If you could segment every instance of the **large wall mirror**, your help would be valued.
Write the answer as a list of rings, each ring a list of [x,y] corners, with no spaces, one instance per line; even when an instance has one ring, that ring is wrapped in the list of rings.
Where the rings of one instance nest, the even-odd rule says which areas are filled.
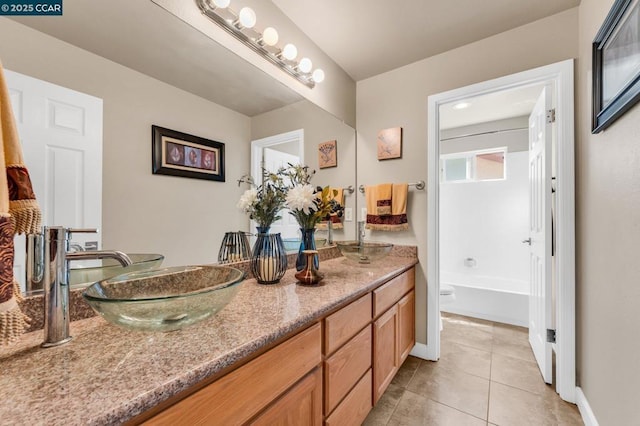
[[[44,19],[38,17],[0,18],[0,38],[13,41],[0,45],[0,58],[6,70],[102,100],[102,121],[98,130],[102,136],[100,195],[88,192],[101,206],[99,223],[85,223],[77,216],[67,216],[72,223],[57,223],[64,216],[45,213],[51,225],[100,227],[99,247],[133,253],[161,253],[167,266],[216,262],[220,245],[226,231],[251,231],[248,218],[237,210],[236,203],[246,187],[238,185],[237,180],[251,169],[251,141],[302,129],[304,136],[304,163],[317,170],[313,183],[338,187],[356,186],[355,162],[356,138],[355,130],[152,2],[120,0],[102,1],[67,0],[63,17]],[[151,128],[152,124],[225,143],[226,183],[151,174]],[[318,144],[336,139],[338,150],[337,167],[318,169]],[[81,122],[90,116],[56,99],[55,95],[45,95],[47,105],[67,106]],[[353,239],[356,230],[353,222],[345,222],[345,228],[334,232],[334,239]],[[69,193],[70,180],[46,181],[56,195]],[[27,165],[36,176],[52,164],[51,148],[43,147],[49,156],[42,165]],[[55,120],[56,109],[44,109],[43,127]],[[356,196],[346,193],[345,206],[356,212]],[[74,138],[73,129],[61,129],[62,141]],[[58,113],[58,125],[69,118],[61,107]],[[47,209],[51,201],[36,194],[43,209]],[[77,178],[76,185],[88,184],[83,178]],[[20,98],[23,94],[13,91],[12,97]],[[30,98],[24,93],[25,106]],[[24,135],[24,145],[31,136]],[[83,246],[95,239],[80,242]]]

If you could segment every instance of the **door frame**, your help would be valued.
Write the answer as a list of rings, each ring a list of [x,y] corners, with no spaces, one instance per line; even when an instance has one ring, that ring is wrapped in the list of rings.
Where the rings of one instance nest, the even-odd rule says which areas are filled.
[[[531,84],[553,82],[556,117],[554,153],[556,160],[556,252],[556,268],[554,276],[556,280],[556,390],[564,400],[575,403],[576,397],[575,326],[575,239],[574,136],[574,59],[564,61],[429,96],[428,101],[428,173],[427,298],[427,339],[426,358],[434,361],[440,358],[439,301],[439,144],[439,106],[471,97]]]
[[[261,168],[261,164],[258,158],[262,158],[262,148],[271,147],[277,145],[294,142],[298,142],[298,153],[300,160],[300,164],[304,164],[304,128],[292,131],[252,141],[251,144],[251,173],[255,182],[259,184],[261,181],[256,180],[262,177]]]
[[[262,183],[262,163],[259,159],[263,159],[263,149],[274,146],[294,142],[298,142],[298,154],[300,164],[304,164],[304,129],[299,129],[263,138],[251,141],[251,174],[257,186]],[[251,229],[257,228],[257,223],[251,219],[250,223]]]

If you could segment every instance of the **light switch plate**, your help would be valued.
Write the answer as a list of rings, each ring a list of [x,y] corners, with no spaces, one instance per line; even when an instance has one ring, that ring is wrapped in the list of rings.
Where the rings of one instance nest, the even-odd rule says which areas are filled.
[[[345,220],[346,222],[350,222],[353,220],[353,216],[352,218],[353,213],[352,208],[345,208],[344,215],[345,213]]]
[[[361,207],[361,221],[366,221],[367,217],[367,210],[364,206],[362,209]]]

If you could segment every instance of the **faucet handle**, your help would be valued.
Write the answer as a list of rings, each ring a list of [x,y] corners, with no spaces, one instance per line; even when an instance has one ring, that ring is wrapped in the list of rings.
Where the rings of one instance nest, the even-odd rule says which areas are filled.
[[[100,231],[96,228],[68,228],[67,231],[69,234],[74,233],[97,233]]]

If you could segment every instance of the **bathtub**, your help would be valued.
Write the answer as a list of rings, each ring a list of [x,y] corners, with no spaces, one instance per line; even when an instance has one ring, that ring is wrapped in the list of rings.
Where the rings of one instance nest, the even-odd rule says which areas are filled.
[[[521,280],[510,280],[498,277],[458,274],[441,271],[440,276],[441,284],[448,284],[455,289],[456,301],[441,306],[441,311],[477,318],[526,327],[528,327],[529,296],[529,283]]]

